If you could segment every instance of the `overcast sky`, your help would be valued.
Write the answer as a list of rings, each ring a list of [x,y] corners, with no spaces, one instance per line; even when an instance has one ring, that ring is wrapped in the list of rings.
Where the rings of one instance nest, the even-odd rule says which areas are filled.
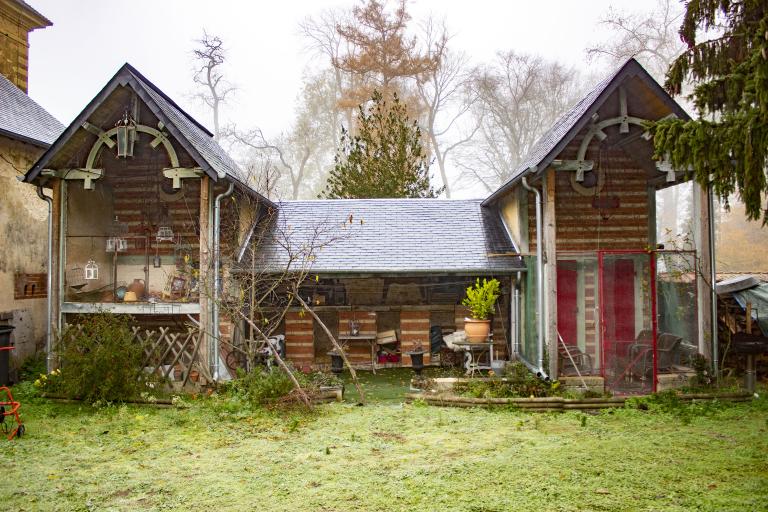
[[[204,29],[222,38],[228,50],[227,78],[238,86],[239,90],[231,105],[223,112],[224,121],[232,121],[242,128],[261,126],[268,135],[277,134],[289,125],[304,69],[313,57],[304,50],[305,42],[298,30],[299,21],[326,8],[353,6],[355,1],[288,0],[268,2],[257,1],[137,0],[118,2],[99,0],[27,0],[30,4],[53,22],[54,26],[33,32],[30,37],[30,96],[67,125],[125,61],[129,62],[208,127],[212,124],[209,114],[190,97],[193,87],[191,50]],[[450,30],[455,34],[454,46],[467,52],[475,63],[490,61],[497,51],[513,49],[581,66],[588,66],[584,49],[591,43],[601,40],[606,34],[597,22],[611,5],[621,9],[650,9],[654,0],[513,0],[503,1],[481,0],[410,0],[408,5],[415,22],[431,14],[444,18]]]

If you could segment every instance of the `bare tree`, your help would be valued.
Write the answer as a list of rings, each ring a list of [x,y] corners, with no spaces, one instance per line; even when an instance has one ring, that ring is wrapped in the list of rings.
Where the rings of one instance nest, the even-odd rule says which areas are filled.
[[[223,274],[228,284],[215,299],[220,311],[233,320],[240,342],[236,344],[217,339],[213,342],[229,345],[228,349],[244,356],[246,371],[254,370],[248,363],[255,360],[258,353],[268,350],[278,365],[291,379],[299,399],[310,407],[310,398],[291,368],[270,340],[279,330],[287,313],[298,309],[316,317],[310,306],[301,298],[300,291],[309,281],[313,264],[319,252],[325,247],[348,235],[354,227],[351,219],[319,219],[312,225],[298,228],[289,224],[272,208],[243,190],[237,190],[235,200],[225,202],[222,206],[221,249],[226,270]],[[350,365],[351,374],[363,402],[365,396]],[[345,350],[335,339],[330,337],[336,348],[347,362]],[[248,326],[248,336],[241,327],[243,323]],[[213,270],[209,270],[202,275],[209,276]]]
[[[478,98],[471,110],[479,128],[471,144],[467,145],[458,161],[463,177],[471,182],[479,183],[490,193],[508,179],[519,163],[530,150],[538,139],[580,96],[583,86],[579,73],[574,69],[534,56],[509,51],[499,53],[495,62],[478,71],[472,85]]]
[[[631,13],[610,7],[599,23],[607,27],[612,34],[609,40],[595,44],[587,49],[588,56],[594,59],[607,59],[613,66],[631,57],[636,57],[657,80],[662,83],[672,61],[686,48],[678,34],[683,17],[684,5],[676,0],[657,0],[655,7],[650,11],[642,13]]]
[[[333,162],[333,157],[336,141],[336,134],[333,130],[336,123],[336,114],[332,92],[334,86],[330,70],[323,70],[318,73],[305,77],[304,84],[298,99],[297,117],[289,130],[275,137],[267,137],[259,127],[244,131],[229,127],[225,132],[226,137],[233,141],[233,145],[248,149],[247,165],[264,167],[265,162],[271,162],[278,182],[272,182],[270,191],[271,195],[280,189],[285,190],[288,198],[315,197],[324,185],[325,177]]]
[[[194,95],[198,98],[212,110],[214,127],[214,138],[218,141],[221,135],[219,118],[221,106],[230,94],[234,92],[236,88],[224,80],[221,68],[226,60],[226,53],[222,41],[218,36],[210,35],[205,30],[201,39],[196,40],[199,46],[193,50],[195,65],[193,80],[202,90]]]
[[[454,52],[449,47],[450,37],[444,23],[437,24],[431,17],[422,25],[423,37],[431,61],[435,63],[434,67],[417,76],[417,91],[425,109],[423,124],[431,152],[438,165],[446,197],[451,198],[451,185],[448,178],[448,156],[455,150],[470,141],[480,127],[478,120],[470,120],[469,127],[464,126],[471,109],[479,97],[470,85],[472,74],[467,68],[468,57],[462,52]]]
[[[341,60],[343,54],[350,53],[350,44],[337,32],[337,27],[348,24],[349,20],[348,14],[338,9],[329,9],[321,12],[316,16],[307,17],[300,23],[299,27],[307,42],[306,49],[315,55],[325,59],[333,74],[333,90],[332,95],[334,102],[334,119],[333,130],[334,136],[341,132],[341,113],[346,119],[346,125],[351,126],[355,108],[340,108],[343,91],[347,88],[352,88],[352,76],[333,63]]]

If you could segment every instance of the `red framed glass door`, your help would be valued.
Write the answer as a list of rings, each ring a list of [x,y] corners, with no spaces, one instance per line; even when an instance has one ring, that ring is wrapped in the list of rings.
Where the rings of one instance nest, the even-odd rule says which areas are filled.
[[[656,373],[656,327],[655,260],[652,254],[644,251],[601,251],[598,255],[600,298],[600,325],[602,352],[602,372],[607,390],[620,395],[649,393],[655,391]]]

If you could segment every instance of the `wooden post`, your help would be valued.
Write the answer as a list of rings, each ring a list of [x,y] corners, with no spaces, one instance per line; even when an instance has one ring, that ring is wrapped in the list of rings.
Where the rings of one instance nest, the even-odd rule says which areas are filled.
[[[61,328],[60,318],[61,304],[62,299],[61,292],[62,283],[60,270],[62,265],[61,258],[62,223],[61,220],[64,209],[62,189],[62,180],[55,179],[52,188],[52,203],[51,207],[52,229],[51,249],[52,256],[51,267],[46,270],[51,274],[52,284],[52,291],[50,299],[51,303],[51,313],[52,337],[55,339]]]
[[[548,168],[545,176],[544,199],[543,232],[545,266],[544,271],[545,291],[545,339],[547,344],[549,356],[549,370],[550,378],[556,379],[558,374],[558,356],[557,303],[557,270],[555,198],[556,180],[556,171],[552,168]]]
[[[711,309],[712,305],[711,294],[713,283],[710,283],[710,245],[708,224],[709,214],[707,205],[708,201],[707,190],[694,181],[692,185],[692,196],[694,213],[693,217],[694,223],[693,235],[696,252],[696,261],[693,266],[696,274],[697,292],[698,351],[710,361],[712,357],[712,332]]]
[[[199,260],[199,276],[200,328],[202,335],[199,353],[203,360],[203,366],[210,370],[212,362],[210,353],[212,328],[211,323],[211,305],[212,289],[210,279],[211,254],[210,213],[210,199],[211,185],[210,178],[205,175],[201,178],[200,203],[200,232],[199,247],[200,251]]]

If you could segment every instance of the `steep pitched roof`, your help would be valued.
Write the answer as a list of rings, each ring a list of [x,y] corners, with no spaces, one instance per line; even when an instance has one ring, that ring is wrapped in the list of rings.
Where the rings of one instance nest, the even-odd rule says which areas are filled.
[[[32,182],[52,158],[98,107],[118,86],[130,86],[159,119],[163,122],[166,128],[206,173],[215,180],[227,178],[236,181],[243,187],[255,193],[243,180],[241,171],[235,162],[219,145],[213,138],[213,134],[181,108],[169,97],[127,62],[117,72],[97,95],[32,167],[25,177],[25,181]],[[271,204],[268,200],[262,198],[266,203]]]
[[[592,116],[627,77],[638,76],[666,103],[670,110],[680,117],[687,119],[688,115],[634,58],[629,58],[602,80],[588,93],[555,122],[549,130],[542,135],[512,174],[509,179],[488,197],[482,204],[489,204],[505,192],[525,174],[535,173],[548,166],[551,162],[573,138],[590,120]]]
[[[516,252],[495,210],[483,208],[478,200],[404,199],[346,199],[342,200],[286,201],[279,202],[276,217],[256,256],[266,268],[285,268],[290,253],[304,244],[320,246],[311,265],[311,272],[329,274],[372,273],[451,273],[474,274],[507,273],[526,269],[520,257],[508,255]]]
[[[64,129],[64,125],[55,118],[15,85],[0,74],[0,134],[41,147],[47,147],[54,142]]]

